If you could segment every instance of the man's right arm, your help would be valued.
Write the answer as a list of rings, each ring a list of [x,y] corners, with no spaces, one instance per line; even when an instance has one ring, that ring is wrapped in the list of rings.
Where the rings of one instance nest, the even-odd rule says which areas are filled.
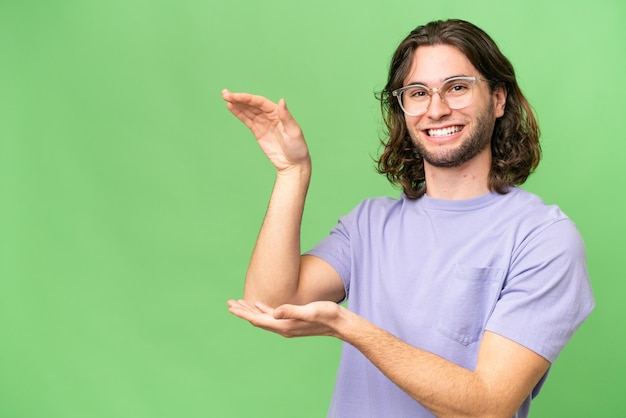
[[[313,256],[301,256],[300,235],[302,216],[311,174],[311,161],[306,143],[299,125],[292,117],[283,100],[276,104],[263,97],[240,93],[232,93],[226,90],[221,93],[228,104],[228,109],[251,130],[264,153],[276,168],[277,174],[267,211],[248,268],[244,289],[244,299],[251,303],[260,302],[273,307],[283,304],[304,304],[318,300],[329,300],[337,302],[344,298],[345,293],[342,281],[336,271],[325,261]]]

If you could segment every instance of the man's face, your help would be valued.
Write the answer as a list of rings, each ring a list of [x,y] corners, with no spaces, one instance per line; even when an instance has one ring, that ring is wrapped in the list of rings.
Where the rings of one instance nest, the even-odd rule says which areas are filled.
[[[417,116],[405,115],[408,131],[419,153],[423,157],[426,164],[437,167],[458,167],[470,161],[483,152],[490,152],[490,142],[496,118],[503,116],[506,97],[503,87],[491,93],[487,82],[477,81],[473,87],[472,102],[465,108],[453,110],[448,107],[439,94],[433,94],[428,109],[423,115]],[[419,46],[415,52],[411,70],[404,84],[420,83],[432,88],[439,87],[444,80],[457,76],[468,76],[481,77],[481,75],[462,52],[456,48],[448,45],[438,45],[434,46]]]

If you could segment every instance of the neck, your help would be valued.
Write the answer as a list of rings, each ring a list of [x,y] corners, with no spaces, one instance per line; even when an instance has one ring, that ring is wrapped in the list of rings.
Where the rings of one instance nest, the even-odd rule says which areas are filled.
[[[449,200],[458,200],[469,199],[480,196],[489,192],[488,182],[491,163],[491,153],[489,149],[477,156],[470,161],[458,167],[448,168],[435,167],[425,162],[426,194],[430,197]]]

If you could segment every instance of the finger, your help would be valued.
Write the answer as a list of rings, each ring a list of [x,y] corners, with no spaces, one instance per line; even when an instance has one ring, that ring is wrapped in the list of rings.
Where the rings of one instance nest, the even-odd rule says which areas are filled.
[[[245,300],[241,300],[241,299],[239,300],[229,300],[227,303],[229,307],[232,307],[247,308]]]
[[[228,102],[232,102],[243,103],[250,102],[254,96],[248,93],[241,93],[233,92],[227,89],[223,89],[221,92],[223,99]]]
[[[251,95],[246,93],[235,93],[225,89],[222,92],[222,98],[227,102],[227,106],[230,111],[235,114],[244,113],[250,112],[255,106],[259,106],[257,102],[261,102],[260,97]]]
[[[288,319],[295,319],[300,320],[304,319],[301,312],[303,309],[303,307],[295,305],[286,304],[278,307],[274,310],[273,315],[274,318],[283,320]]]
[[[257,309],[253,307],[244,300],[229,300],[227,303],[229,307],[229,311],[237,316],[242,317],[242,315],[257,314],[262,313]]]
[[[287,135],[293,137],[301,135],[302,131],[300,126],[295,119],[288,108],[285,100],[280,98],[278,105],[278,112],[279,118]]]
[[[259,302],[258,301],[254,303],[254,306],[261,312],[272,315],[274,311],[274,308],[271,308],[270,306],[263,304],[265,303]]]
[[[222,92],[223,99],[229,103],[244,108],[257,109],[261,112],[273,112],[276,108],[277,104],[263,96],[246,93],[237,93],[224,89]]]
[[[253,119],[263,112],[258,111],[259,110],[249,106],[234,102],[228,102],[227,107],[230,112],[241,121],[249,128],[253,128]]]
[[[242,307],[241,305],[237,304],[231,304],[228,309],[230,313],[240,318],[248,320],[248,316],[250,315],[250,311]]]
[[[253,310],[246,306],[241,304],[235,304],[229,307],[229,312],[232,314],[249,322],[258,327],[257,323],[263,319],[263,317],[272,319],[269,315]]]
[[[250,311],[256,313],[263,313],[260,309],[256,307],[256,305],[245,300],[242,299],[238,301],[241,306]]]
[[[228,102],[227,105],[228,110],[237,118],[242,122],[258,137],[257,135],[275,125],[279,120],[275,104],[264,98],[261,98],[265,101],[262,103],[242,101],[236,101]]]
[[[248,322],[255,327],[259,328],[285,336],[292,334],[292,330],[295,326],[294,321],[288,320],[287,321],[274,319],[272,316],[261,312],[253,311],[247,308],[242,308],[241,305],[237,305],[230,308],[229,311],[234,315]]]

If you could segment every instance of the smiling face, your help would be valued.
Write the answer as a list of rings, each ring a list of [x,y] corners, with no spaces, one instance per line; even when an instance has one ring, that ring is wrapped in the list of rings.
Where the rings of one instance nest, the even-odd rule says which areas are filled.
[[[478,80],[473,87],[472,102],[465,108],[453,110],[448,107],[439,94],[433,94],[430,105],[425,114],[418,116],[404,115],[409,133],[419,153],[423,158],[426,165],[444,168],[460,166],[473,160],[480,155],[490,154],[490,143],[495,121],[499,117],[503,115],[506,96],[503,87],[491,92],[488,82]],[[414,53],[412,66],[404,85],[420,83],[431,88],[437,88],[447,79],[457,76],[468,76],[481,77],[481,75],[462,52],[453,46],[445,45],[419,46]]]

